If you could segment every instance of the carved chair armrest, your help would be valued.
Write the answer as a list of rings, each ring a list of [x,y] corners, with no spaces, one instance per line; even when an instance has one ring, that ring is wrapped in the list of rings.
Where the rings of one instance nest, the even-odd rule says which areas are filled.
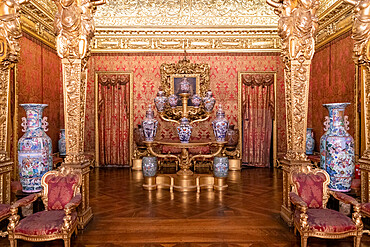
[[[290,192],[289,195],[289,197],[291,201],[296,207],[301,208],[307,208],[307,206],[306,202],[304,202],[302,198],[298,196],[295,192]]]
[[[340,192],[334,191],[330,191],[330,194],[336,199],[344,203],[353,205],[354,206],[360,206],[360,203],[354,198],[350,196]]]
[[[11,208],[15,208],[22,207],[26,206],[33,202],[37,200],[37,199],[40,195],[40,193],[33,193],[35,194],[27,195],[29,196],[23,198],[19,200],[18,200],[11,205]]]
[[[74,196],[70,201],[70,202],[65,205],[65,209],[64,209],[66,212],[67,215],[67,211],[71,211],[78,207],[80,204],[82,200],[82,198],[81,194],[78,194]]]
[[[63,219],[63,225],[62,230],[66,233],[67,233],[71,230],[72,224],[72,212],[75,208],[79,206],[82,200],[82,198],[81,194],[78,194],[72,198],[69,203],[65,206],[64,211],[65,211],[65,215]]]

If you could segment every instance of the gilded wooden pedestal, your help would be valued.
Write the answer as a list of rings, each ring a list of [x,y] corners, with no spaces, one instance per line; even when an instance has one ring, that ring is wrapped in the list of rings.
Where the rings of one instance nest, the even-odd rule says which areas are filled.
[[[0,204],[10,204],[11,200],[11,173],[13,169],[13,162],[9,160],[8,161],[4,161],[0,162]]]

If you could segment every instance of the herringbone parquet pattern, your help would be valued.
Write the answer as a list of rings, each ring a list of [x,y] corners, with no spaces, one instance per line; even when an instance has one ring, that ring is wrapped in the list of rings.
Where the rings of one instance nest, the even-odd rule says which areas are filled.
[[[96,169],[91,173],[90,194],[94,217],[91,223],[72,240],[72,246],[85,247],[143,246],[154,247],[222,247],[226,246],[235,247],[288,247],[299,246],[300,238],[295,236],[280,218],[279,214],[281,203],[282,179],[281,171],[262,168],[244,169],[240,172],[231,172],[228,181],[229,187],[226,192],[203,191],[199,194],[194,192],[186,193],[175,192],[171,194],[168,190],[146,191],[141,188],[143,179],[141,172],[111,168],[109,169]],[[309,246],[334,246],[343,247],[352,246],[353,242],[351,238],[340,240],[326,240],[309,238]],[[46,243],[31,243],[19,241],[19,247],[26,246],[63,246],[62,241],[54,241]],[[363,236],[362,246],[370,246],[370,236]],[[0,246],[9,246],[7,239],[0,239]]]

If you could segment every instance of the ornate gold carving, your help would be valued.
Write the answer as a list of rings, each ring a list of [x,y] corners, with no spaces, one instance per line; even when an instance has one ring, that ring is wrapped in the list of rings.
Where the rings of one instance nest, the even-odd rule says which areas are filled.
[[[65,133],[66,139],[66,152],[67,156],[64,162],[73,163],[83,162],[85,159],[83,154],[84,152],[84,131],[86,88],[86,74],[83,77],[81,59],[71,59],[73,60],[64,59],[62,60],[63,72],[63,80],[64,102]],[[83,72],[87,73],[87,71]]]
[[[57,37],[56,41],[58,54],[61,58],[78,59],[82,59],[86,58],[90,50],[90,42],[94,35],[95,26],[93,20],[93,14],[97,6],[105,3],[105,0],[86,0],[82,1],[72,0],[67,1],[59,0],[54,0],[57,6],[58,10],[55,16],[55,21],[54,26]]]
[[[197,1],[186,0],[156,1],[131,0],[127,1],[112,0],[97,11],[95,19],[97,26],[114,26],[118,27],[129,26],[140,26],[144,27],[151,26],[177,27],[186,26],[201,27],[208,26],[250,26],[254,25],[258,26],[265,25],[276,26],[277,18],[270,9],[267,9],[264,1],[260,0],[244,1],[234,1],[230,0],[216,1],[197,0]]]
[[[9,66],[0,66],[0,161],[4,161],[9,159],[9,154],[7,149],[8,135],[8,118],[10,90],[9,88],[10,80],[10,70]]]
[[[22,30],[34,37],[38,39],[47,45],[53,48],[55,47],[55,39],[53,21],[54,23],[54,14],[57,10],[55,3],[51,0],[31,0],[27,3],[22,5],[21,10],[22,14],[21,15]]]

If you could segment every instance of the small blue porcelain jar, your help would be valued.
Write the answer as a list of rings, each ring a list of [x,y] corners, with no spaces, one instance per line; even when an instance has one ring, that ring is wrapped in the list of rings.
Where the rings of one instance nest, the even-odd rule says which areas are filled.
[[[188,143],[190,139],[192,131],[192,128],[189,123],[188,119],[184,117],[184,118],[181,119],[181,123],[180,124],[177,128],[178,133],[179,137],[181,143]]]
[[[307,128],[306,137],[306,154],[308,155],[312,155],[314,150],[315,145],[315,141],[313,137],[313,129],[311,128]]]
[[[59,155],[62,156],[66,156],[66,146],[65,133],[65,129],[61,129],[60,132],[60,140],[59,138],[58,143]]]
[[[228,157],[224,156],[226,157],[214,157],[213,168],[214,176],[219,178],[223,178],[228,176],[229,164],[229,162]]]
[[[157,159],[156,157],[146,156],[142,158],[142,168],[143,176],[146,177],[153,177],[156,175],[157,169]]]

